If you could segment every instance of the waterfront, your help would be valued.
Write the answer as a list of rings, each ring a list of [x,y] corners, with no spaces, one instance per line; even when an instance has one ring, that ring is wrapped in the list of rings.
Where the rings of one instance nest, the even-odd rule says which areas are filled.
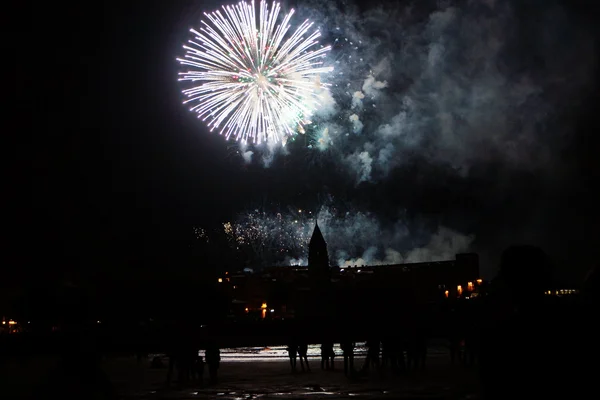
[[[478,392],[476,371],[450,365],[449,355],[443,346],[431,346],[427,359],[427,370],[408,376],[395,377],[390,374],[363,376],[351,381],[344,376],[342,357],[336,357],[336,370],[324,371],[320,369],[319,345],[310,345],[309,350],[311,373],[291,373],[285,347],[223,349],[218,384],[212,386],[193,384],[181,389],[175,384],[170,387],[165,386],[168,359],[162,355],[153,355],[138,363],[135,356],[104,357],[101,368],[120,398],[145,400],[176,399],[184,400],[215,398],[233,400],[264,398],[289,399],[313,398],[344,399],[358,397],[364,399],[442,399],[459,399],[474,398]],[[100,389],[99,385],[82,388],[83,383],[61,370],[58,357],[28,358],[22,358],[3,365],[1,373],[6,384],[4,393],[11,399],[39,398],[34,391],[34,387],[44,387],[43,392],[49,398],[59,398],[68,391],[77,390],[91,393],[89,398],[103,398],[94,392]],[[356,368],[360,367],[364,361],[364,343],[357,346]],[[162,357],[164,368],[150,368],[151,361],[154,356]],[[339,356],[339,345],[334,349]]]

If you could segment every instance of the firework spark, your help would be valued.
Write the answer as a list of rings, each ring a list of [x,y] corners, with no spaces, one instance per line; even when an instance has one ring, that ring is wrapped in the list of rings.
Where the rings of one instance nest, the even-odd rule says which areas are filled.
[[[209,22],[201,21],[201,28],[189,30],[195,37],[183,46],[186,51],[185,56],[176,60],[191,69],[179,73],[180,81],[191,82],[192,86],[182,90],[187,98],[183,104],[194,104],[191,108],[212,130],[217,129],[224,137],[258,144],[264,142],[285,143],[287,139],[304,130],[303,126],[310,123],[309,118],[319,104],[319,97],[327,85],[320,81],[320,74],[332,71],[331,67],[323,67],[323,61],[331,47],[318,46],[319,30],[307,34],[314,24],[307,19],[292,34],[288,35],[293,9],[285,15],[281,24],[277,23],[280,10],[280,3],[274,2],[270,10],[265,1],[261,1],[258,8],[253,3],[241,2],[234,6],[223,6],[221,10],[204,14]]]
[[[273,214],[257,210],[247,213],[240,214],[234,223],[228,222],[222,225],[232,250],[244,253],[247,258],[263,264],[263,266],[278,264],[287,259],[303,255],[307,252],[307,246],[314,227],[315,220],[311,212],[299,209],[297,212],[290,209],[287,213],[277,213]]]

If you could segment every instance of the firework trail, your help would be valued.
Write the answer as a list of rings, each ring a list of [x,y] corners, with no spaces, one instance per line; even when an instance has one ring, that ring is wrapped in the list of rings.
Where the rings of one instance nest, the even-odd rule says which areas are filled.
[[[304,133],[304,126],[310,123],[310,117],[318,105],[319,98],[327,85],[320,82],[320,74],[332,71],[331,67],[321,65],[331,47],[318,46],[319,30],[308,34],[313,24],[307,19],[289,36],[290,21],[294,13],[293,9],[285,15],[281,24],[277,23],[280,10],[280,3],[274,2],[270,10],[265,1],[261,1],[258,8],[253,3],[241,2],[234,6],[223,6],[221,10],[205,14],[208,22],[202,20],[200,29],[190,29],[194,37],[183,46],[186,51],[185,56],[177,59],[181,65],[189,67],[187,71],[179,73],[180,81],[191,82],[192,86],[182,90],[187,99],[183,104],[195,104],[190,108],[204,121],[208,119],[208,126],[229,138],[257,144],[265,142],[286,143],[287,139],[298,133]]]

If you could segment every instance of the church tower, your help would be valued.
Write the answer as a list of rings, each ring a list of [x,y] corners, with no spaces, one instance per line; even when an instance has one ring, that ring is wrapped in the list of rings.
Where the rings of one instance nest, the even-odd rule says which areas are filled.
[[[315,226],[312,236],[309,243],[308,266],[309,274],[313,288],[321,288],[329,283],[330,283],[330,268],[327,245],[317,222]]]
[[[327,245],[318,224],[316,224],[308,246],[308,264],[309,286],[308,290],[302,291],[302,299],[298,302],[296,314],[299,319],[304,319],[307,321],[321,321],[317,326],[324,320],[329,320],[334,313],[333,301],[334,295],[331,280],[331,273],[327,248]]]

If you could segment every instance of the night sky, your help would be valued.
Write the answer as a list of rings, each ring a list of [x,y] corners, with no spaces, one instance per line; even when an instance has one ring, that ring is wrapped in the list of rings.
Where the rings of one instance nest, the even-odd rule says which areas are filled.
[[[468,173],[451,166],[456,157],[452,152],[444,162],[431,161],[439,154],[424,144],[404,153],[405,161],[360,183],[329,152],[315,159],[301,146],[291,146],[291,154],[277,156],[269,168],[256,161],[246,164],[233,144],[208,131],[181,103],[177,61],[189,29],[204,9],[212,10],[217,1],[144,1],[88,2],[84,5],[32,4],[8,14],[12,31],[2,39],[10,54],[6,59],[8,91],[5,112],[5,134],[11,144],[5,148],[9,155],[6,218],[10,261],[0,268],[14,280],[57,277],[64,273],[77,274],[131,270],[143,274],[144,268],[163,268],[171,275],[164,262],[192,236],[192,226],[214,227],[254,207],[300,206],[315,210],[327,199],[375,213],[381,221],[392,221],[400,215],[415,226],[444,226],[475,237],[472,249],[481,253],[484,271],[489,275],[495,271],[495,261],[502,249],[514,242],[527,242],[542,246],[551,255],[566,277],[578,277],[599,260],[598,163],[600,108],[597,78],[598,12],[583,1],[556,4],[569,15],[562,26],[576,26],[579,36],[564,35],[565,49],[571,47],[568,40],[586,41],[586,53],[573,56],[573,69],[585,68],[577,91],[568,92],[568,85],[557,78],[573,53],[536,54],[534,41],[514,51],[527,61],[506,64],[503,74],[511,77],[529,71],[547,71],[538,96],[551,103],[539,123],[548,125],[547,133],[534,139],[545,143],[543,160],[531,166],[497,157],[479,157],[478,153],[503,153],[505,146],[485,147],[464,158],[469,162]],[[544,2],[527,0],[515,14],[523,13],[523,28],[515,27],[513,42],[526,42],[528,16]],[[414,8],[415,27],[433,11]],[[389,81],[398,94],[410,83],[408,78]],[[557,98],[567,92],[568,108]],[[482,137],[493,131],[493,127],[481,127]],[[398,9],[407,8],[410,2],[399,2]],[[469,146],[469,140],[456,142]]]

